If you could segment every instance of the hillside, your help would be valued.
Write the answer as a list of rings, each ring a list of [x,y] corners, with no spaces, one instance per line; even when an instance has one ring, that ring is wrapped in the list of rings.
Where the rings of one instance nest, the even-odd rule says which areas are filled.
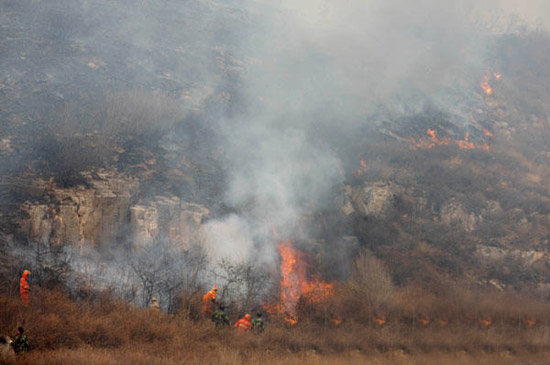
[[[547,302],[550,297],[550,107],[548,89],[550,74],[550,33],[525,23],[487,24],[485,18],[430,6],[447,19],[427,20],[422,14],[404,18],[401,10],[373,7],[372,23],[328,3],[317,12],[284,2],[277,5],[262,1],[142,1],[137,5],[124,1],[0,1],[0,254],[4,304],[2,332],[24,321],[34,332],[40,351],[82,347],[126,349],[133,342],[134,328],[110,345],[76,327],[71,330],[80,340],[66,344],[58,333],[50,344],[37,332],[47,324],[32,324],[30,317],[8,318],[17,305],[17,281],[24,267],[31,270],[38,295],[48,298],[59,294],[72,306],[85,306],[92,317],[100,297],[142,317],[152,297],[160,298],[162,310],[192,332],[189,343],[211,336],[227,344],[200,319],[200,295],[216,283],[232,317],[262,310],[275,329],[264,338],[247,341],[253,349],[275,341],[272,350],[303,354],[311,350],[352,359],[354,348],[361,353],[396,351],[415,354],[420,343],[398,332],[430,330],[424,352],[443,351],[538,353],[548,351],[532,335],[548,329]],[[336,339],[344,331],[376,338],[383,317],[386,340],[365,345]],[[309,338],[318,327],[329,336],[318,343],[282,340],[293,329]],[[455,344],[430,343],[432,334],[459,329]],[[240,352],[233,359],[251,357],[250,362],[273,359]],[[162,319],[154,319],[173,332],[183,331]],[[377,12],[388,16],[388,22],[375,21]],[[117,318],[96,328],[122,324]],[[32,311],[50,312],[54,305]],[[517,336],[527,336],[525,342],[514,342]],[[471,331],[476,341],[464,341]]]

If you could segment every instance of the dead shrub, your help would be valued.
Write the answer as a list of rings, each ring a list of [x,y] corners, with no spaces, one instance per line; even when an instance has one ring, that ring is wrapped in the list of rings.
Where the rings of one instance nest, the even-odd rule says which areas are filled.
[[[371,254],[366,251],[361,251],[354,261],[352,267],[352,272],[349,279],[341,288],[339,292],[344,299],[346,313],[355,313],[356,319],[361,319],[366,323],[371,319],[374,313],[386,311],[392,304],[395,292],[391,277],[383,263]]]
[[[350,353],[356,351],[363,353],[390,353],[397,350],[414,356],[425,353],[452,352],[466,351],[473,354],[495,353],[501,351],[512,351],[516,353],[546,351],[544,346],[550,340],[547,329],[548,303],[516,293],[488,293],[456,284],[438,295],[419,287],[391,288],[392,294],[388,307],[380,308],[384,313],[376,313],[363,296],[359,301],[347,295],[357,295],[346,283],[336,287],[335,294],[324,302],[308,303],[307,312],[294,327],[268,321],[263,334],[237,336],[233,328],[218,329],[208,320],[190,320],[189,312],[182,310],[175,316],[132,307],[103,292],[103,300],[75,300],[62,291],[37,290],[35,299],[28,308],[22,308],[18,298],[0,296],[0,332],[11,334],[18,325],[24,326],[34,349],[28,358],[36,359],[41,354],[62,354],[69,349],[95,356],[94,360],[105,363],[117,363],[130,353],[143,353],[142,358],[153,362],[174,363],[197,360],[207,352],[211,361],[225,361],[228,357],[241,361],[254,359],[261,354],[273,354],[288,353],[297,356],[311,352],[325,356]],[[385,317],[386,323],[381,327],[372,326],[370,320],[357,320],[357,315],[361,310]],[[521,326],[521,319],[528,315],[534,317],[538,324],[531,327]],[[478,323],[490,317],[492,324],[483,328]],[[367,285],[360,278],[377,276],[356,276],[356,285]],[[343,320],[336,326],[329,321],[334,316]],[[441,318],[448,322],[444,326],[437,323]],[[421,325],[421,320],[429,319],[429,325]],[[238,319],[232,316],[231,323]]]
[[[198,291],[190,291],[182,290],[178,295],[176,299],[177,304],[176,308],[178,315],[182,316],[188,319],[191,319],[196,321],[202,319],[202,298],[203,294]]]

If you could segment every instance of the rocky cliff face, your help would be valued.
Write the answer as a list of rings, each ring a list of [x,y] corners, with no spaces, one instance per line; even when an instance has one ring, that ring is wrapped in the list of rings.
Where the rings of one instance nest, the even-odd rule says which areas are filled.
[[[22,204],[21,209],[25,214],[19,220],[20,232],[30,240],[48,244],[58,245],[65,244],[79,245],[88,244],[94,246],[109,242],[115,242],[121,237],[121,227],[125,227],[131,202],[132,194],[140,183],[135,179],[111,173],[100,172],[94,178],[87,176],[90,187],[79,186],[68,188],[57,188],[51,181],[33,180],[34,189],[43,191],[43,201],[27,201]]]
[[[146,205],[135,205],[130,208],[130,230],[133,244],[136,246],[143,246],[151,244],[156,240],[160,239],[164,239],[183,248],[188,248],[192,242],[201,242],[204,238],[203,224],[209,215],[209,210],[198,204],[182,202],[178,197],[173,197],[156,196]]]
[[[354,214],[366,217],[373,217],[381,219],[389,219],[392,212],[430,219],[436,222],[440,222],[450,227],[467,232],[473,232],[484,219],[481,214],[466,209],[460,201],[453,199],[446,202],[437,210],[429,206],[426,197],[413,195],[404,187],[390,181],[365,182],[362,186],[345,185],[342,190],[342,201],[341,212],[347,216]],[[407,208],[399,207],[400,203]]]
[[[471,232],[475,230],[480,222],[484,221],[483,220],[482,216],[477,214],[473,212],[467,212],[460,201],[452,200],[444,204],[439,214],[439,218],[442,222],[448,226],[456,227],[465,231],[466,232]]]
[[[110,172],[101,172],[86,178],[89,186],[78,186],[70,188],[57,188],[52,181],[37,180],[33,181],[33,190],[42,191],[44,199],[40,201],[25,201],[20,207],[23,214],[18,219],[19,233],[30,241],[54,245],[68,244],[77,246],[88,245],[96,247],[113,243],[127,243],[136,247],[150,244],[160,239],[165,239],[184,248],[193,240],[200,239],[201,225],[209,214],[207,209],[197,204],[183,202],[177,197],[156,196],[144,202],[139,202],[135,195],[140,185],[137,178]]]
[[[366,216],[373,216],[385,218],[393,208],[394,204],[394,198],[404,192],[404,188],[391,182],[379,181],[368,182],[361,186],[357,187],[353,187],[349,185],[344,186],[343,191],[343,202],[341,210],[343,214],[348,215],[354,213]]]

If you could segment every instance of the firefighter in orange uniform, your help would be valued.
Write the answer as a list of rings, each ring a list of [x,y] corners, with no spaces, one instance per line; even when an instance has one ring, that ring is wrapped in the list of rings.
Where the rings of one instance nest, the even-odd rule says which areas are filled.
[[[216,293],[218,290],[218,286],[214,286],[212,289],[203,296],[203,314],[206,318],[210,318],[213,312],[214,307],[216,302]]]
[[[237,327],[237,332],[243,334],[249,332],[251,329],[250,314],[245,314],[245,316],[237,321],[235,324],[236,329]]]
[[[30,287],[28,283],[28,277],[30,273],[30,271],[26,270],[25,269],[20,280],[20,292],[21,300],[24,306],[28,306],[29,304],[29,299],[28,295],[30,291]]]

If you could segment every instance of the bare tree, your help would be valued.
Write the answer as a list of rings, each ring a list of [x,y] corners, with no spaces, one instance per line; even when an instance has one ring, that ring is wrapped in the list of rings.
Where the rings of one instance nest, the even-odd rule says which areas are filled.
[[[170,304],[170,310],[173,311],[180,309],[184,311],[188,317],[200,318],[200,304],[202,296],[202,290],[201,279],[206,271],[208,260],[208,256],[203,246],[199,243],[194,243],[187,250],[183,252],[180,262],[180,270],[183,281],[183,285],[176,297],[175,296]]]
[[[237,303],[238,310],[250,311],[256,306],[260,304],[260,300],[267,293],[266,288],[268,280],[268,273],[255,263],[248,261],[237,262],[224,258],[219,261],[214,271],[215,276],[221,280],[221,285],[220,295],[221,299],[231,303]]]
[[[157,296],[160,300],[160,304],[169,310],[173,299],[183,285],[183,276],[180,268],[183,260],[182,255],[163,241],[160,241],[147,247],[141,248],[135,255],[130,264],[137,278],[141,285],[142,305],[145,306],[149,305],[153,296]]]
[[[33,276],[39,285],[45,287],[54,287],[60,285],[66,285],[68,277],[71,271],[72,251],[64,246],[59,245],[59,246],[37,242],[35,246],[35,258],[31,272],[33,272]]]
[[[248,263],[243,266],[243,286],[244,288],[243,303],[245,311],[251,311],[256,306],[260,305],[260,301],[267,293],[267,289],[269,277],[268,272],[261,267],[254,263]]]
[[[203,246],[199,243],[190,246],[183,254],[182,272],[184,279],[184,289],[188,291],[197,291],[201,289],[200,280],[202,273],[206,271],[208,260],[208,256]]]
[[[190,307],[190,301],[186,300],[186,296],[194,297],[201,289],[200,280],[202,273],[206,270],[207,257],[206,253],[200,245],[194,245],[184,251],[164,241],[158,241],[151,245],[140,249],[135,253],[130,265],[140,285],[141,305],[148,306],[153,296],[158,298],[161,306],[170,313],[176,310],[176,298],[181,297],[184,306]]]

